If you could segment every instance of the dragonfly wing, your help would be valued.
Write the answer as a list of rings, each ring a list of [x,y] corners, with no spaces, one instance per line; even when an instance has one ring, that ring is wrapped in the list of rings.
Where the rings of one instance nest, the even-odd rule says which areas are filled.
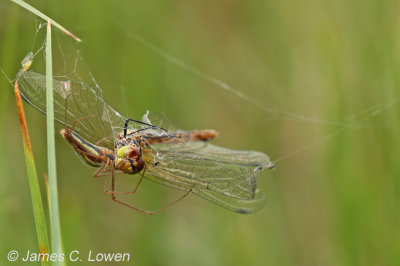
[[[54,99],[54,110],[55,120],[64,125],[65,123],[65,109],[67,106],[66,123],[68,128],[72,128],[75,121],[81,119],[76,125],[75,131],[85,139],[93,143],[103,139],[102,145],[109,148],[114,148],[114,136],[116,135],[113,128],[122,127],[126,118],[123,117],[104,101],[100,88],[91,88],[84,83],[68,79],[53,79]],[[46,79],[44,74],[39,73],[32,71],[27,71],[21,75],[18,79],[22,97],[32,106],[43,113],[46,113]]]
[[[265,168],[273,168],[274,166],[269,157],[265,154],[260,152],[254,151],[250,151],[234,150],[221,147],[213,145],[206,142],[201,141],[197,142],[181,142],[174,146],[174,149],[178,150],[181,153],[194,154],[205,157],[211,160],[226,163],[231,163],[239,165],[247,166],[254,169],[253,171],[263,170]],[[165,149],[163,146],[161,149]]]
[[[181,143],[152,145],[152,147],[144,150],[144,158],[147,167],[146,176],[150,180],[182,190],[190,190],[195,194],[231,210],[242,213],[248,213],[253,212],[261,208],[265,201],[262,193],[257,186],[258,181],[256,175],[263,169],[271,165],[268,157],[264,154],[252,151],[235,151],[214,146],[208,143],[191,141]],[[249,159],[244,158],[245,154],[249,155]]]
[[[216,192],[208,190],[193,188],[192,190],[194,194],[195,194],[216,204],[233,211],[240,213],[246,214],[253,213],[259,210],[265,206],[266,200],[264,193],[257,188],[256,193],[254,198],[250,200],[246,200],[234,198],[227,197]]]

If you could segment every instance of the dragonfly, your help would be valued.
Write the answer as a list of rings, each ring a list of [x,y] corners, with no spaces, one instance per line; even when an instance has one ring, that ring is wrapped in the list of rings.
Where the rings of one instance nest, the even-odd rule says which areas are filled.
[[[104,101],[101,89],[97,86],[91,87],[83,82],[64,77],[53,77],[54,119],[65,127],[59,131],[62,137],[71,145],[76,153],[87,165],[98,168],[94,177],[107,176],[104,192],[111,195],[113,201],[140,212],[152,215],[178,202],[191,193],[237,213],[252,213],[262,208],[265,203],[265,196],[259,187],[259,173],[265,169],[272,169],[274,165],[265,153],[254,151],[241,151],[224,148],[208,143],[217,136],[216,130],[197,130],[187,131],[176,128],[164,115],[147,112],[141,120],[127,119]],[[186,192],[180,198],[154,211],[138,208],[120,199],[120,194],[135,194],[143,178]],[[44,74],[29,70],[20,74],[17,79],[23,99],[30,105],[46,115],[46,79]],[[116,191],[116,174],[141,175],[135,187],[132,191]]]

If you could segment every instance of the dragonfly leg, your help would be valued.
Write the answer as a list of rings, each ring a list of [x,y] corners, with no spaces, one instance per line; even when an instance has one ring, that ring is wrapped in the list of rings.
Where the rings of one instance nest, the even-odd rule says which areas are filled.
[[[115,176],[113,170],[111,174],[107,178],[107,179],[105,187],[105,192],[110,192],[113,201],[129,208],[146,214],[148,215],[152,215],[166,209],[167,208],[175,204],[185,198],[191,191],[192,190],[189,190],[183,195],[174,201],[154,211],[149,211],[138,208],[119,200],[116,198],[115,187]],[[112,186],[112,191],[108,191],[107,189],[110,177],[111,175],[112,182],[111,180],[112,183],[111,188]]]
[[[141,177],[134,190],[132,191],[125,192],[117,191],[108,191],[108,182],[109,182],[107,179],[105,189],[104,193],[107,194],[132,194],[136,193],[136,192],[138,188],[141,183],[145,173],[146,168],[146,166],[141,174]],[[112,171],[111,169],[110,171]]]
[[[109,175],[111,171],[114,171],[110,169],[109,170],[105,170],[102,172],[101,172],[96,175],[96,174],[99,171],[95,171],[97,172],[94,175],[95,178],[106,176],[108,176]],[[120,174],[124,174],[124,172],[119,171],[114,173],[116,174],[114,175]]]
[[[108,191],[108,187],[110,176],[114,174],[112,172],[108,174],[106,180],[105,184],[104,193],[109,194],[107,193]]]
[[[96,146],[100,144],[102,142],[110,138],[111,137],[103,137],[103,138],[96,142],[95,144]]]
[[[94,173],[94,177],[97,178],[105,175],[104,173],[106,172],[105,168],[107,167],[108,163],[107,161],[107,163],[103,163],[103,165]]]
[[[108,176],[110,174],[108,173],[115,170],[113,169],[106,169],[108,170],[104,169],[108,166],[112,167],[112,161],[108,161],[104,163],[103,164],[103,165],[95,172],[93,176],[96,178],[104,176]],[[123,174],[123,172],[122,171],[118,171],[114,174]]]
[[[112,169],[113,164],[111,160],[109,159],[101,165],[98,170],[97,169],[93,176],[96,178],[108,175],[108,171],[109,173]],[[91,153],[84,151],[80,149],[76,149],[77,152],[83,154],[85,154],[92,157],[102,159],[103,157],[98,155],[94,155]],[[124,172],[119,171],[118,170],[116,174],[121,174]],[[110,166],[111,169],[104,169],[108,166]]]
[[[168,208],[177,203],[186,197],[191,191],[192,190],[189,190],[183,195],[174,201],[154,211],[149,211],[141,209],[138,208],[124,202],[117,199],[115,195],[116,194],[112,194],[112,200],[116,202],[117,203],[121,204],[134,210],[144,213],[148,215],[152,215]]]

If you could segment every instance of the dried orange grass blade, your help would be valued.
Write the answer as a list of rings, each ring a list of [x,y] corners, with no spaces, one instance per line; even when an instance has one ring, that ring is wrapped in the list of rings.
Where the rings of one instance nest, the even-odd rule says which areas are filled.
[[[15,92],[17,106],[19,119],[21,130],[24,146],[27,150],[29,152],[29,156],[33,159],[33,157],[31,145],[29,137],[29,134],[26,122],[26,119],[24,109],[20,92],[18,85],[18,81],[15,82],[14,90],[14,94]]]
[[[45,219],[42,200],[34,161],[29,134],[20,92],[18,85],[18,80],[15,83],[14,89],[19,118],[22,137],[26,162],[28,177],[32,200],[37,234],[39,247],[39,251],[48,250],[49,244]],[[48,265],[48,262],[41,260],[42,265]]]

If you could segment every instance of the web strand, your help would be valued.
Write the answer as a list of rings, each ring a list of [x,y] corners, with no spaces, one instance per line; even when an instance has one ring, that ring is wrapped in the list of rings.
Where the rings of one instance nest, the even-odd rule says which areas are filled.
[[[265,113],[270,114],[274,118],[304,122],[309,123],[330,125],[339,127],[326,135],[312,142],[297,148],[287,154],[281,156],[274,160],[274,164],[280,162],[288,158],[302,153],[327,141],[345,130],[351,128],[362,129],[374,127],[371,125],[365,124],[365,120],[371,117],[377,116],[386,110],[392,108],[400,102],[400,97],[396,97],[386,102],[380,103],[339,119],[322,119],[310,116],[300,114],[278,108],[267,102],[261,102],[246,94],[236,89],[227,83],[192,66],[166,52],[159,47],[145,39],[137,33],[123,29],[127,36],[135,40],[169,62],[214,85],[256,107]],[[85,63],[80,49],[75,48],[75,54],[71,55],[63,49],[64,43],[58,39],[58,49],[62,57],[64,64],[64,74],[59,77],[68,78],[72,78],[81,82],[92,81],[92,88],[101,96],[101,90]],[[36,25],[36,32],[32,44],[32,51],[35,45],[39,31],[43,28],[42,24]],[[32,55],[35,57],[42,52],[45,44],[44,42]],[[86,72],[82,74],[90,77],[88,81],[81,78],[81,64]],[[122,84],[121,88],[124,100],[125,109],[127,108],[125,98],[126,91]],[[13,80],[9,79],[1,67],[0,70],[12,87]],[[127,62],[125,61],[123,70],[127,69]],[[73,58],[69,64],[67,60]],[[165,112],[165,105],[163,109]],[[270,121],[271,119],[265,120]]]
[[[260,102],[238,90],[221,80],[203,72],[198,69],[193,67],[163,50],[147,40],[140,35],[128,30],[127,35],[159,55],[166,60],[186,70],[194,75],[207,81],[249,103],[266,113],[274,115],[281,115],[286,118],[309,123],[314,123],[332,125],[350,127],[361,128],[367,126],[353,122],[349,122],[353,119],[341,120],[328,120],[300,114],[278,108],[266,102]],[[119,24],[118,26],[122,28]]]

